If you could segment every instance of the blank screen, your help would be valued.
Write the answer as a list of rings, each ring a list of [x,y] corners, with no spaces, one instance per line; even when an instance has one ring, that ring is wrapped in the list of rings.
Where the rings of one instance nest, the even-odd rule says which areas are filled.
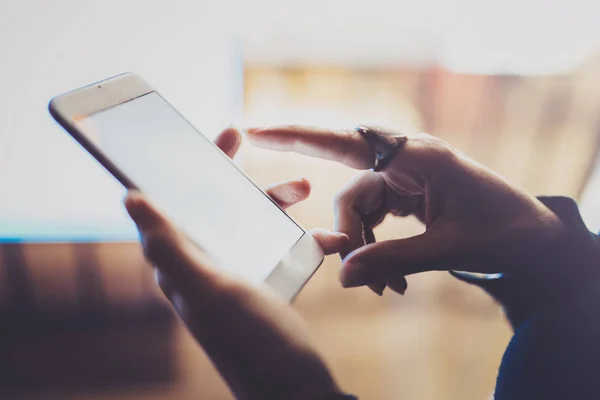
[[[158,94],[153,92],[130,101],[78,120],[77,125],[94,143],[108,159],[140,189],[148,198],[197,243],[204,248],[223,269],[256,283],[264,281],[286,254],[302,236],[304,232],[218,150]]]

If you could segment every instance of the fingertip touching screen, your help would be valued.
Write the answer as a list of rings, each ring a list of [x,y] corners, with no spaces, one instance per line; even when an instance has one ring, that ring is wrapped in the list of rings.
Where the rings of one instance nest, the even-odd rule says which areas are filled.
[[[152,92],[135,99],[77,120],[78,127],[110,161],[177,225],[207,252],[223,269],[256,283],[263,282],[305,232],[282,211],[217,149],[156,92]]]

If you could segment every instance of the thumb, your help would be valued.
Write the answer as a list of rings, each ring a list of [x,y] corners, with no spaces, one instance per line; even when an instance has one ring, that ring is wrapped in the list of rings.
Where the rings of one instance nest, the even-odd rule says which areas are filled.
[[[185,286],[193,283],[197,285],[199,278],[201,282],[207,282],[215,277],[209,257],[181,231],[176,227],[153,205],[139,192],[131,191],[125,199],[125,206],[130,216],[136,224],[141,236],[141,240],[146,258],[160,270],[160,272],[168,276],[171,283],[175,286]]]
[[[344,287],[352,287],[361,286],[388,279],[427,271],[457,269],[456,265],[460,263],[460,253],[448,238],[438,232],[427,231],[424,234],[408,238],[378,242],[361,247],[349,254],[343,262],[340,278]]]

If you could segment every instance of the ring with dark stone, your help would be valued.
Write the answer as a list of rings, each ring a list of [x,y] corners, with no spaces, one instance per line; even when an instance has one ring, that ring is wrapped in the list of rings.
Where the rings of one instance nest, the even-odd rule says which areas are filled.
[[[394,158],[398,149],[404,145],[407,141],[408,137],[404,135],[392,135],[380,130],[359,125],[354,130],[360,134],[369,144],[375,153],[375,161],[372,170],[376,172],[381,172]]]

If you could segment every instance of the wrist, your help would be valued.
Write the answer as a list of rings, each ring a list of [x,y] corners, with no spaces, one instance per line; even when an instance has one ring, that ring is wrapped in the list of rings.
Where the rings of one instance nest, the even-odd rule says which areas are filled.
[[[456,278],[479,287],[485,291],[502,305],[511,324],[515,328],[536,313],[544,309],[550,309],[568,301],[591,284],[596,284],[600,278],[600,268],[596,265],[600,259],[600,245],[595,236],[588,231],[580,216],[574,201],[563,197],[543,197],[538,198],[544,206],[540,206],[541,212],[533,228],[525,228],[526,234],[506,250],[520,249],[510,257],[514,261],[498,266],[498,274],[482,278],[466,273],[452,273]]]

